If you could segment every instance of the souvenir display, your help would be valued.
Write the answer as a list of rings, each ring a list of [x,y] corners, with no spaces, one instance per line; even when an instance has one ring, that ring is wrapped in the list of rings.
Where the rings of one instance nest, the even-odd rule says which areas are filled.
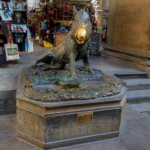
[[[18,45],[18,48],[19,52],[25,52],[27,47],[26,45],[26,41],[25,40],[27,37],[27,28],[26,24],[27,20],[26,7],[26,1],[20,1],[12,4],[14,5],[12,6],[13,10],[12,19],[11,30],[13,38],[13,42]]]
[[[22,43],[24,38],[24,34],[20,33],[15,33],[14,36],[15,38],[14,39],[16,43]]]
[[[1,47],[5,50],[3,54],[6,53],[6,59],[7,61],[12,60],[18,60],[19,58],[19,52],[21,52],[25,51],[25,41],[27,34],[27,28],[26,24],[27,20],[27,16],[26,12],[27,4],[26,0],[18,0],[20,1],[12,0],[0,0],[0,15],[2,19],[1,24],[2,28],[4,32],[4,35],[6,39],[4,43],[1,45],[2,40],[3,41],[0,37],[0,47]],[[1,49],[1,53],[2,55],[2,51]],[[5,47],[4,45],[5,43]]]
[[[18,50],[21,52],[25,52],[25,44],[26,34],[24,33],[13,33],[13,42],[18,45]]]
[[[13,25],[14,24],[26,24],[27,16],[26,17],[26,12],[18,11],[13,11],[12,18]]]
[[[75,8],[79,10],[83,8],[87,8],[87,10],[85,11],[89,12],[89,8],[90,9],[86,2],[80,3],[76,1],[59,0],[55,0],[49,1],[44,0],[39,2],[37,1],[32,3],[34,4],[35,3],[39,4],[39,9],[35,9],[34,5],[29,4],[28,15],[28,25],[32,30],[29,31],[31,32],[34,30],[33,34],[35,38],[37,35],[41,40],[42,46],[46,45],[42,43],[44,43],[47,42],[52,44],[55,46],[57,46],[57,41],[64,41],[65,37],[70,30],[71,28],[72,23],[74,19],[74,15],[73,12]],[[62,38],[62,40],[58,40]],[[31,7],[32,5],[32,9]]]
[[[0,10],[0,14],[3,21],[11,21],[12,19],[11,15],[11,11],[7,10]]]
[[[9,9],[8,5],[6,1],[2,1],[1,4],[2,11],[3,10],[9,10]]]
[[[27,27],[24,23],[24,25],[20,24],[11,24],[11,30],[13,33],[17,33],[15,32],[20,33],[26,33],[27,29]]]
[[[53,3],[49,9],[49,15],[53,15],[53,18],[57,20],[71,20],[73,17],[73,4],[68,4],[64,2],[56,2],[58,1],[54,2]]]
[[[7,2],[8,8],[10,11],[13,11],[12,4],[12,2]]]
[[[34,51],[34,46],[33,41],[29,38],[27,41],[27,52],[30,53]]]
[[[9,1],[0,1],[0,15],[3,21],[11,21],[12,19],[12,15],[11,2]]]
[[[26,11],[27,5],[26,1],[17,1],[19,2],[14,2],[12,8],[13,6],[13,10],[16,11]]]

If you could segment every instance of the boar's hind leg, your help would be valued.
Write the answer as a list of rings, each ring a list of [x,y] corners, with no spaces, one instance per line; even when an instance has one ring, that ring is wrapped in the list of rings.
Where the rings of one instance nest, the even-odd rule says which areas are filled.
[[[42,63],[51,64],[53,56],[52,58],[52,56],[48,56],[48,55],[36,61],[35,66],[34,64],[35,68],[39,63]]]

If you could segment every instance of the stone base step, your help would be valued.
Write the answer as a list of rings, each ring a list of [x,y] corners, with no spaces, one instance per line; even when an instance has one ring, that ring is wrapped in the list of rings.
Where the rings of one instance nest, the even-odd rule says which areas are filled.
[[[9,114],[15,113],[16,111],[16,90],[11,90],[9,91],[0,91],[0,115]]]
[[[128,91],[127,94],[127,102],[130,103],[139,103],[150,102],[150,90],[138,90],[134,91]]]
[[[128,91],[144,90],[150,90],[150,79],[125,79],[124,81],[127,87]]]
[[[150,103],[142,103],[140,104],[131,104],[130,106],[137,111],[141,113],[150,117]]]
[[[16,112],[16,106],[11,106],[13,107],[0,109],[0,115],[13,114],[17,113]]]
[[[144,72],[141,72],[137,73],[120,73],[118,75],[118,73],[114,75],[121,79],[147,79],[148,77],[148,75]]]

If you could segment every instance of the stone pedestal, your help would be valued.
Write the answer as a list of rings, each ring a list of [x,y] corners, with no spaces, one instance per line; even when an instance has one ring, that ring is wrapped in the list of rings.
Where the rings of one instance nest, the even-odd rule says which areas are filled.
[[[23,96],[22,85],[18,86],[17,98],[17,136],[22,139],[39,147],[45,150],[54,148],[64,146],[88,142],[105,139],[106,138],[110,138],[115,137],[119,135],[119,131],[121,120],[121,116],[123,108],[125,101],[125,95],[126,91],[124,87],[122,87],[121,93],[117,95],[113,96],[96,99],[86,100],[78,100],[63,102],[52,103],[48,102],[49,103],[34,101]]]

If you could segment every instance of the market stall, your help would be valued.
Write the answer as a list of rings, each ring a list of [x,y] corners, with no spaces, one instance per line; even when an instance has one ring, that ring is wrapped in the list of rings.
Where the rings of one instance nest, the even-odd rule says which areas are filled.
[[[78,9],[76,10],[85,9],[89,14],[91,19],[92,25],[92,29],[93,33],[91,35],[91,46],[89,47],[90,53],[96,55],[100,55],[100,43],[101,39],[100,28],[100,20],[99,14],[101,11],[99,4],[96,0],[93,1],[89,0],[83,0],[85,1],[77,0],[40,0],[36,1],[28,1],[28,25],[31,29],[30,28],[30,32],[33,32],[31,36],[35,39],[35,43],[37,43],[46,48],[50,48],[54,46],[57,46],[64,41],[66,36],[71,28],[72,22],[74,18],[74,8]]]
[[[39,45],[45,46],[44,42],[45,43],[46,42],[50,43],[49,46],[49,47],[54,46],[58,46],[59,44],[60,43],[64,41],[65,37],[69,31],[71,27],[73,19],[74,19],[73,16],[74,7],[78,10],[82,8],[84,8],[88,10],[86,11],[90,11],[90,0],[80,1],[82,0],[67,1],[69,0],[53,0],[47,1],[42,0],[44,1],[39,1],[39,3],[36,2],[36,8],[34,8],[34,5],[30,3],[29,2],[28,17],[28,21],[30,25],[30,27],[32,23],[32,27],[30,28],[34,29],[35,41],[36,42],[41,44]]]
[[[16,60],[20,59],[20,55],[22,55],[22,53],[27,52],[29,47],[28,46],[28,38],[27,19],[27,4],[26,0],[1,0],[0,3],[0,34],[1,38],[3,36],[5,40],[1,40],[0,38],[0,43],[1,55],[0,57],[2,57],[2,53],[3,55],[3,59],[5,56],[5,61]],[[2,60],[1,62],[0,64],[2,64]]]

